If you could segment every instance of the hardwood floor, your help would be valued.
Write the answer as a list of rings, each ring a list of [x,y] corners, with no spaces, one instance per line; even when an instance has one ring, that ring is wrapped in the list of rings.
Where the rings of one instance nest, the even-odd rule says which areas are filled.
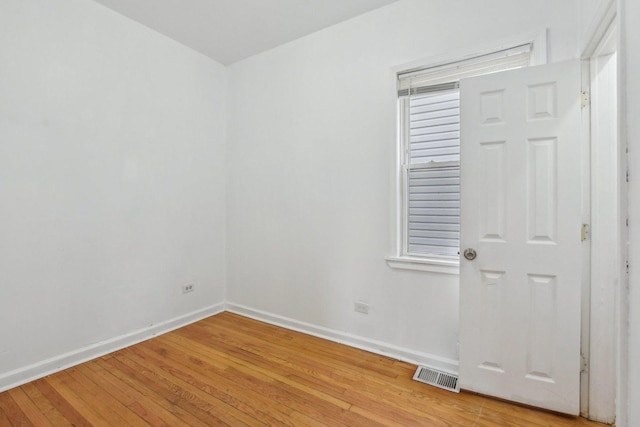
[[[139,426],[211,426],[278,425],[301,426],[533,426],[603,426],[580,418],[565,417],[521,407],[467,393],[455,394],[411,380],[416,366],[259,322],[229,313],[223,313],[159,337],[10,390],[0,394],[0,426]]]

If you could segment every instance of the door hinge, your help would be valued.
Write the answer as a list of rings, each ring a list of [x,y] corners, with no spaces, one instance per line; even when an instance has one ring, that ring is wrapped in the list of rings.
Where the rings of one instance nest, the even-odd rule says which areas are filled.
[[[581,229],[581,241],[585,241],[589,239],[590,239],[590,232],[591,234],[590,225],[588,224],[582,224]]]
[[[588,372],[588,361],[585,355],[581,353],[580,358],[580,372]]]
[[[582,91],[581,94],[581,108],[585,109],[584,108],[590,105],[590,99],[589,92],[587,91]]]

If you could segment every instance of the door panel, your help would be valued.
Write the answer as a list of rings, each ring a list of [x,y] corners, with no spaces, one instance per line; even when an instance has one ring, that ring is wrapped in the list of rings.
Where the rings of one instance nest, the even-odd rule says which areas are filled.
[[[578,61],[515,70],[463,80],[461,84],[461,249],[472,248],[477,252],[476,260],[461,259],[460,379],[462,388],[510,400],[571,414],[579,414],[581,292],[583,249],[581,238],[581,215],[580,68]]]

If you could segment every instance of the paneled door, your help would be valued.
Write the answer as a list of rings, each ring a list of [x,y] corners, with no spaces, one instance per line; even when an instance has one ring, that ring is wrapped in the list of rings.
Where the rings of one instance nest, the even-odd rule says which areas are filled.
[[[583,266],[586,243],[582,241],[582,169],[580,64],[576,61],[520,69],[468,79],[461,82],[461,231],[460,382],[463,389],[569,414],[579,414],[580,372],[581,291]]]

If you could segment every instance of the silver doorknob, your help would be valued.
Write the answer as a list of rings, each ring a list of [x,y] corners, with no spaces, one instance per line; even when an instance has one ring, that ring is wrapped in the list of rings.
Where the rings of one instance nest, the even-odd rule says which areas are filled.
[[[464,259],[470,260],[470,261],[475,259],[477,255],[475,250],[470,248],[464,250],[463,255],[466,258]]]

